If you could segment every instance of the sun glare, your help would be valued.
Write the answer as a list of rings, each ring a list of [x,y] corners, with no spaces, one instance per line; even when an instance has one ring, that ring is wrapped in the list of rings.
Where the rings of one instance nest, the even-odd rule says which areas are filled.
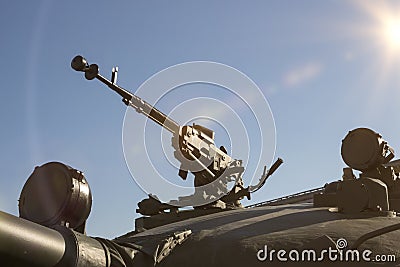
[[[396,2],[378,1],[355,0],[355,2],[361,9],[365,11],[368,17],[372,19],[371,24],[364,24],[363,26],[364,30],[368,29],[367,31],[363,31],[365,34],[369,32],[376,42],[379,45],[385,50],[381,50],[386,54],[385,56],[393,59],[394,56],[400,55],[400,0],[396,5]]]
[[[395,95],[400,97],[400,77],[398,74],[400,67],[400,1],[386,1],[364,0],[353,0],[352,2],[361,13],[360,20],[354,20],[354,23],[350,29],[354,36],[362,39],[365,45],[357,47],[358,51],[353,52],[360,57],[366,56],[370,63],[365,65],[366,78],[371,80],[369,86],[378,90],[371,90],[370,103],[375,103],[377,98],[385,97],[389,99]],[[384,90],[391,90],[390,93]]]
[[[398,19],[389,18],[385,24],[384,30],[385,38],[386,36],[386,41],[392,50],[396,50],[400,49],[400,19],[396,18]]]
[[[367,15],[369,22],[362,25],[365,31],[361,31],[370,36],[371,46],[376,46],[381,55],[381,68],[387,77],[394,68],[399,67],[400,61],[400,1],[396,2],[382,1],[355,0],[355,2]]]

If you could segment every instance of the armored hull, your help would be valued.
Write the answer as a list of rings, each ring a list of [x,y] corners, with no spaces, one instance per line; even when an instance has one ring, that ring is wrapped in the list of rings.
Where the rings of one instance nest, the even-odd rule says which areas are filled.
[[[354,216],[331,211],[325,207],[317,208],[313,207],[312,203],[302,203],[273,206],[267,206],[220,212],[189,219],[161,226],[138,233],[131,233],[115,239],[119,242],[126,242],[139,244],[145,247],[167,235],[189,229],[193,232],[187,241],[176,247],[172,253],[160,263],[160,266],[258,266],[305,265],[313,264],[320,265],[328,263],[342,266],[351,265],[379,265],[383,262],[376,262],[374,256],[379,255],[384,255],[387,264],[392,265],[399,261],[400,253],[397,240],[400,240],[400,230],[381,235],[370,239],[358,247],[359,257],[354,256],[354,261],[349,252],[346,261],[346,254],[340,259],[339,251],[346,253],[357,240],[366,233],[400,222],[400,218],[388,216],[376,216],[366,213]],[[366,249],[373,252],[369,257],[370,261],[362,259],[362,254]],[[309,252],[302,259],[302,251],[310,249],[315,251],[315,260],[313,255],[308,256]],[[328,253],[330,248],[338,251],[336,260],[333,254],[330,260]],[[339,239],[348,245],[339,249],[336,244]],[[287,253],[278,259],[277,254],[278,250],[283,250]],[[321,254],[323,249],[327,249],[326,253]],[[299,254],[291,251],[296,250]]]

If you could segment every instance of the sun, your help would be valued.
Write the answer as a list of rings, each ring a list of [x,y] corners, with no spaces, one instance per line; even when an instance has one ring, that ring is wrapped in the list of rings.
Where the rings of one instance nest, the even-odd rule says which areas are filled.
[[[370,22],[361,26],[359,31],[372,37],[371,41],[375,41],[375,44],[378,45],[386,57],[393,59],[393,57],[400,59],[400,4],[399,6],[400,1],[397,3],[393,2],[391,3],[384,1],[377,1],[355,0],[355,4],[364,11],[369,21]]]
[[[353,50],[353,58],[364,59],[369,63],[363,65],[364,77],[370,81],[368,85],[371,89],[369,98],[371,103],[376,103],[376,99],[380,99],[384,98],[390,101],[395,97],[400,97],[400,78],[399,74],[400,66],[400,1],[353,0],[351,3],[360,16],[353,20],[348,29],[354,39],[362,40],[361,45],[357,45],[356,50]]]
[[[387,18],[384,24],[384,26],[383,33],[386,40],[385,41],[391,50],[399,50],[400,48],[400,18],[389,18],[391,17]]]
[[[365,40],[369,39],[367,47],[372,48],[375,55],[379,55],[379,63],[382,80],[387,80],[400,66],[400,1],[397,2],[381,1],[354,0],[354,2],[359,9],[366,15],[362,25],[359,24],[355,29],[357,35],[357,28],[358,30],[358,36],[361,36]]]

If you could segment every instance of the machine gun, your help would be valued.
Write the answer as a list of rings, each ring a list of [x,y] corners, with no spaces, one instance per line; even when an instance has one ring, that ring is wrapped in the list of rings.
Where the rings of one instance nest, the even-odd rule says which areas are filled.
[[[78,55],[71,61],[71,66],[74,70],[84,72],[85,78],[89,80],[98,79],[122,97],[122,101],[128,106],[133,107],[137,112],[142,114],[172,133],[172,145],[175,150],[174,153],[175,158],[180,162],[180,168],[178,174],[181,178],[185,180],[189,172],[193,173],[195,177],[195,187],[203,186],[221,178],[217,192],[221,192],[225,198],[225,202],[234,202],[246,196],[250,200],[250,193],[259,189],[265,182],[266,176],[264,170],[264,182],[260,182],[257,187],[250,187],[244,188],[241,175],[244,171],[241,160],[237,160],[228,155],[224,147],[217,148],[214,142],[214,132],[206,127],[197,124],[181,126],[175,121],[144,100],[128,91],[116,84],[117,80],[118,67],[112,68],[112,73],[111,80],[108,80],[99,74],[99,68],[97,64],[89,64],[84,57]],[[235,186],[229,193],[227,189],[227,183],[235,180]],[[283,161],[279,159],[270,170],[275,170]],[[216,196],[218,200],[221,196]],[[273,173],[271,171],[268,176]]]

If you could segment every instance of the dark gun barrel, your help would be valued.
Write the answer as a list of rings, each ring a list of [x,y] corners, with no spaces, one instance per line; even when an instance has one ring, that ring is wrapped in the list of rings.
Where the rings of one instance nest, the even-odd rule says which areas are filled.
[[[123,98],[123,102],[127,105],[134,107],[139,113],[142,113],[155,122],[169,131],[174,134],[179,134],[180,125],[172,119],[162,112],[139,97],[133,94],[121,87],[116,84],[117,68],[113,69],[111,82],[99,74],[99,69],[97,64],[88,64],[85,58],[79,55],[71,60],[71,67],[75,70],[84,72],[86,79],[91,80],[95,78],[99,80],[105,84],[111,89],[119,94]]]
[[[122,237],[112,240],[96,237],[90,237],[60,225],[56,226],[52,229],[12,215],[4,212],[0,211],[0,266],[15,267],[117,267],[131,267],[136,266],[147,267],[151,267],[160,262],[171,253],[173,249],[187,239],[192,232],[189,230],[174,232],[171,236],[163,236],[159,238],[157,244],[150,242],[150,246],[140,246],[131,241],[129,237]]]
[[[21,265],[14,265],[17,266],[23,266],[22,263],[27,263],[28,262],[36,266],[55,266],[63,257],[65,250],[65,244],[63,236],[59,232],[20,218],[11,215],[0,211],[0,252],[1,262],[5,262],[12,263],[21,262]]]
[[[48,228],[24,219],[0,211],[0,260],[1,266],[16,267],[22,266],[51,267],[51,266],[64,267],[84,266],[91,267],[107,267],[107,252],[101,242],[95,239],[76,232],[62,226],[57,230]]]

